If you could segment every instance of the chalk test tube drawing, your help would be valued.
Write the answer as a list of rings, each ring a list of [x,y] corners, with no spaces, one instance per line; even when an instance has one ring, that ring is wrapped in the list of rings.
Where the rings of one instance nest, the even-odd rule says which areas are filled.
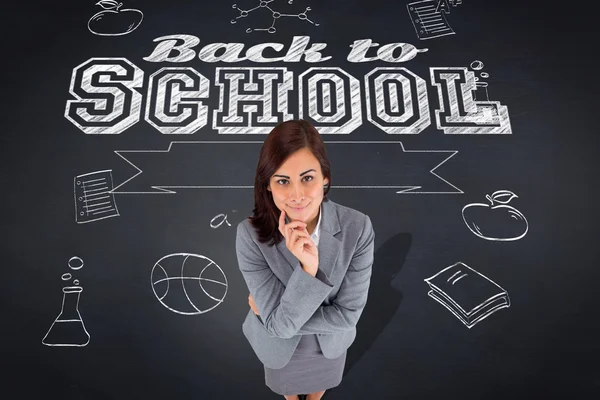
[[[470,70],[465,67],[442,67],[430,68],[431,81],[438,89],[438,97],[441,107],[434,112],[438,128],[442,129],[445,134],[512,134],[511,126],[507,106],[503,105],[498,101],[490,101],[488,97],[488,83],[481,80],[489,77],[489,73],[482,71],[483,63],[477,59],[470,64]],[[443,90],[447,95],[442,94]]]
[[[262,141],[172,141],[166,150],[114,150],[116,154],[138,171],[111,191],[115,194],[176,194],[175,189],[254,189],[251,180],[243,183],[244,174],[235,174],[228,177],[225,183],[222,178],[215,180],[208,172],[216,165],[239,165],[240,144],[247,152],[259,151]],[[397,194],[463,194],[462,190],[434,172],[459,152],[454,150],[406,150],[402,142],[396,141],[325,141],[330,159],[347,159],[350,152],[358,153],[362,162],[346,164],[342,172],[347,178],[347,184],[338,176],[336,189],[395,189]],[[389,172],[376,174],[375,185],[372,177],[364,173],[361,165],[378,165],[380,152],[392,157],[398,164],[393,166],[393,170],[399,173]],[[150,172],[144,173],[146,169],[151,170],[150,159],[157,160],[157,156],[168,157],[177,160],[176,165],[186,167],[180,170],[175,166],[167,171],[161,169],[161,176],[155,176]],[[144,184],[148,187],[143,190],[129,190],[130,182],[138,177],[145,178]],[[411,184],[401,185],[397,183],[403,179],[411,179]],[[411,171],[411,166],[419,164],[419,171]],[[169,161],[164,159],[159,162],[165,165],[170,165]],[[135,163],[126,156],[132,152]],[[146,159],[139,155],[146,152]],[[439,185],[441,190],[432,190],[438,188],[433,185]],[[355,177],[362,177],[358,183]],[[198,171],[195,176],[190,171]],[[435,165],[429,168],[428,164]],[[141,164],[146,163],[147,167]]]
[[[211,228],[215,229],[222,225],[225,222],[228,226],[232,226],[231,225],[227,219],[227,214],[224,214],[222,213],[217,215],[211,219],[210,224]],[[221,221],[215,224],[214,223],[218,218],[222,218]]]
[[[520,239],[525,236],[528,231],[528,221],[522,213],[508,204],[512,199],[519,197],[512,192],[507,190],[499,190],[490,195],[486,193],[486,198],[490,204],[480,203],[471,203],[463,207],[462,212],[463,219],[468,228],[477,236],[483,239],[494,241],[512,241]]]
[[[112,193],[113,187],[112,170],[102,170],[76,176],[74,179],[74,195],[76,216],[76,222],[80,224],[117,216],[119,215],[114,196]]]
[[[173,312],[184,315],[197,315],[205,313],[215,308],[222,303],[226,295],[228,286],[226,276],[218,265],[205,256],[188,253],[174,253],[163,257],[154,264],[151,273],[151,286],[154,294],[162,305]]]
[[[128,34],[140,26],[143,19],[143,14],[140,10],[134,9],[120,9],[123,3],[112,0],[101,0],[95,4],[105,9],[91,16],[88,22],[88,30],[95,35],[104,36],[119,36]]]
[[[446,18],[445,14],[449,14],[449,6],[446,0],[423,0],[407,4],[408,12],[414,28],[420,40],[425,40],[453,34],[455,33],[450,26]],[[451,5],[456,6],[462,2],[453,1]]]
[[[510,306],[510,300],[508,294],[504,289],[484,275],[474,270],[462,262],[458,262],[425,279],[430,287],[429,296],[445,307],[470,329],[479,322],[499,310]]]
[[[304,12],[297,14],[285,14],[274,10],[268,5],[276,0],[259,0],[259,4],[255,7],[248,10],[243,10],[238,7],[237,4],[233,4],[231,8],[238,10],[240,13],[235,19],[231,20],[232,25],[236,23],[238,19],[247,17],[252,12],[261,8],[266,9],[270,12],[273,19],[271,26],[267,28],[247,28],[245,33],[251,33],[254,31],[265,31],[272,34],[276,32],[275,22],[282,17],[295,17],[301,20],[307,21],[315,26],[319,26],[319,24],[312,21],[308,18],[307,13],[311,8],[307,6]],[[287,4],[292,4],[294,0],[289,0]]]
[[[85,326],[79,310],[79,305],[80,295],[84,288],[79,285],[79,281],[75,279],[72,286],[63,287],[63,297],[61,311],[42,340],[43,345],[63,347],[65,346],[78,347],[82,347],[87,345],[90,340],[90,336]],[[70,269],[79,270],[83,265],[83,260],[78,257],[72,257],[68,262]],[[61,276],[61,280],[68,280],[72,277],[70,273],[66,273]]]
[[[482,70],[484,66],[482,61],[478,60],[474,60],[470,65],[470,69],[480,74],[474,78],[475,82],[475,89],[473,92],[473,101],[480,101],[489,102],[489,95],[487,89],[488,83],[481,80],[489,78],[490,74]],[[485,109],[481,114],[485,117],[486,111],[489,113],[491,112]],[[492,119],[495,115],[487,116],[488,121]]]

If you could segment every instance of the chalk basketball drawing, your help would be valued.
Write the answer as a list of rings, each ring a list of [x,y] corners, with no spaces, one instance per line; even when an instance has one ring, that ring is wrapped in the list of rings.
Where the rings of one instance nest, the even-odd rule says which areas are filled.
[[[490,204],[480,203],[474,203],[466,205],[462,210],[463,219],[468,228],[477,236],[486,240],[499,241],[512,241],[517,240],[525,236],[528,231],[528,224],[527,220],[523,214],[515,208],[507,204],[513,199],[519,197],[512,192],[507,190],[498,190],[491,195],[485,195]]]
[[[218,265],[205,256],[187,253],[175,253],[163,257],[156,262],[151,272],[151,286],[155,296],[163,306],[176,313],[186,315],[196,315],[205,313],[215,308],[222,303],[226,295],[228,286],[226,276]]]
[[[135,30],[141,23],[143,19],[143,14],[140,10],[134,9],[120,9],[123,4],[114,0],[101,0],[95,4],[101,6],[104,10],[97,13],[90,18],[88,22],[88,30],[95,35],[106,36],[118,36],[127,34]]]

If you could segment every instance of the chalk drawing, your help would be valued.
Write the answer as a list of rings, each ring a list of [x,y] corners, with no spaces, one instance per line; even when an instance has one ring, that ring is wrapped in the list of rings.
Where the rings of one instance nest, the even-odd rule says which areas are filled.
[[[501,287],[490,279],[462,262],[458,262],[425,279],[430,287],[429,296],[445,307],[466,326],[470,329],[484,319],[499,310],[510,306],[510,300],[507,292]]]
[[[231,225],[227,219],[227,214],[225,214],[221,213],[212,218],[210,222],[210,227],[214,229],[218,228],[220,226],[224,223],[225,223],[229,226],[231,226]],[[217,218],[222,218],[220,222],[217,224],[213,224],[215,220],[219,219]]]
[[[424,40],[455,34],[448,22],[445,15],[450,13],[450,8],[447,0],[424,0],[407,4],[408,12],[414,28],[420,40]],[[455,7],[463,1],[459,1],[451,1],[451,5]]]
[[[166,150],[115,150],[114,152],[136,170],[135,174],[116,186],[112,192],[116,194],[176,194],[175,189],[253,189],[254,185],[236,185],[223,182],[222,184],[214,185],[190,184],[149,184],[149,190],[139,191],[132,191],[120,188],[145,172],[126,157],[128,153],[138,154],[143,153],[168,153],[185,149],[189,146],[198,146],[203,148],[216,144],[214,152],[224,151],[225,153],[232,153],[226,149],[230,146],[253,144],[258,146],[262,145],[263,141],[172,141]],[[463,194],[462,190],[434,172],[455,155],[459,152],[452,150],[406,150],[402,142],[396,141],[323,141],[327,146],[329,154],[341,154],[347,145],[354,146],[375,145],[388,147],[392,146],[398,146],[398,157],[405,153],[421,153],[426,154],[433,153],[448,154],[445,158],[428,172],[454,189],[452,190],[431,191],[423,190],[423,185],[399,185],[395,184],[385,185],[336,185],[336,189],[395,189],[397,194]],[[201,180],[201,175],[196,179]],[[221,148],[223,150],[215,150]]]
[[[247,28],[245,33],[251,33],[255,31],[265,31],[271,34],[275,33],[276,31],[275,25],[276,21],[283,17],[294,17],[308,22],[316,26],[320,25],[312,21],[308,18],[307,13],[311,8],[307,6],[304,12],[296,14],[285,14],[275,10],[268,5],[276,0],[260,0],[258,5],[248,10],[243,10],[238,7],[237,4],[233,4],[232,8],[237,10],[241,13],[234,19],[230,21],[233,24],[237,23],[238,19],[247,17],[252,12],[259,9],[266,9],[270,12],[273,19],[271,26],[267,28]],[[289,0],[287,4],[292,4],[294,0]]]
[[[117,216],[119,215],[114,196],[111,191],[113,190],[112,170],[102,170],[76,176],[74,179],[74,195],[76,216],[76,222],[80,224]]]
[[[440,109],[434,111],[438,129],[443,130],[445,134],[511,134],[512,131],[507,107],[496,101],[488,101],[487,83],[479,80],[490,76],[487,72],[480,72],[480,77],[475,76],[474,71],[479,71],[483,66],[482,61],[476,60],[470,64],[472,71],[464,67],[430,67],[431,83],[437,87]]]
[[[528,222],[524,215],[518,210],[508,204],[512,199],[519,197],[512,192],[507,190],[500,190],[485,196],[490,204],[482,203],[471,203],[463,207],[462,212],[463,219],[468,228],[477,236],[483,239],[494,241],[512,241],[520,239],[525,236],[528,231]]]
[[[120,9],[123,3],[112,0],[101,0],[95,4],[104,9],[91,17],[88,22],[88,30],[95,35],[104,36],[118,36],[125,35],[130,33],[139,27],[143,19],[143,14],[140,10],[134,9]]]
[[[188,253],[175,253],[164,256],[156,262],[151,271],[151,286],[154,294],[161,304],[172,312],[184,315],[199,315],[212,310],[222,303],[226,295],[228,287],[226,276],[220,267],[206,256]]]
[[[90,340],[90,336],[85,326],[79,310],[79,305],[80,295],[84,288],[79,285],[79,280],[75,279],[70,286],[63,287],[63,297],[61,310],[58,316],[54,321],[42,340],[43,345],[63,347],[65,346],[76,347],[82,347],[87,345]],[[83,266],[83,260],[76,256],[69,259],[68,264],[72,270],[80,270]],[[66,281],[72,278],[71,273],[66,273],[61,276],[62,281]]]

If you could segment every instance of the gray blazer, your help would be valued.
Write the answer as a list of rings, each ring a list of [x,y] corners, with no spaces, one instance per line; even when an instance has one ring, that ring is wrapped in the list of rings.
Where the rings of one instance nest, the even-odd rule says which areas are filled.
[[[242,325],[243,332],[260,361],[267,367],[275,370],[287,365],[303,334],[316,334],[324,356],[331,359],[338,357],[352,344],[356,336],[356,325],[366,304],[374,256],[374,231],[369,217],[361,212],[335,203],[326,197],[322,203],[320,235],[318,247],[319,255],[319,268],[315,278],[301,268],[299,260],[286,248],[285,240],[274,246],[258,242],[256,231],[247,219],[237,225],[236,250],[239,267],[259,312],[260,318],[250,309]]]

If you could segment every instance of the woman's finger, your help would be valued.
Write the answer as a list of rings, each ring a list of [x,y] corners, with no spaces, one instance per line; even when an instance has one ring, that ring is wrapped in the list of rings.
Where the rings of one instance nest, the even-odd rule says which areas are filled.
[[[313,247],[314,243],[310,237],[311,236],[303,236],[298,239],[294,244],[294,246],[296,251],[302,251],[303,248],[308,248]]]
[[[279,227],[278,225],[279,231],[283,234],[284,234],[285,220],[285,210],[281,210],[280,216],[279,219]]]
[[[289,241],[291,244],[295,244],[300,238],[304,238],[309,237],[308,233],[305,230],[295,229],[293,230],[292,230],[289,237]]]

